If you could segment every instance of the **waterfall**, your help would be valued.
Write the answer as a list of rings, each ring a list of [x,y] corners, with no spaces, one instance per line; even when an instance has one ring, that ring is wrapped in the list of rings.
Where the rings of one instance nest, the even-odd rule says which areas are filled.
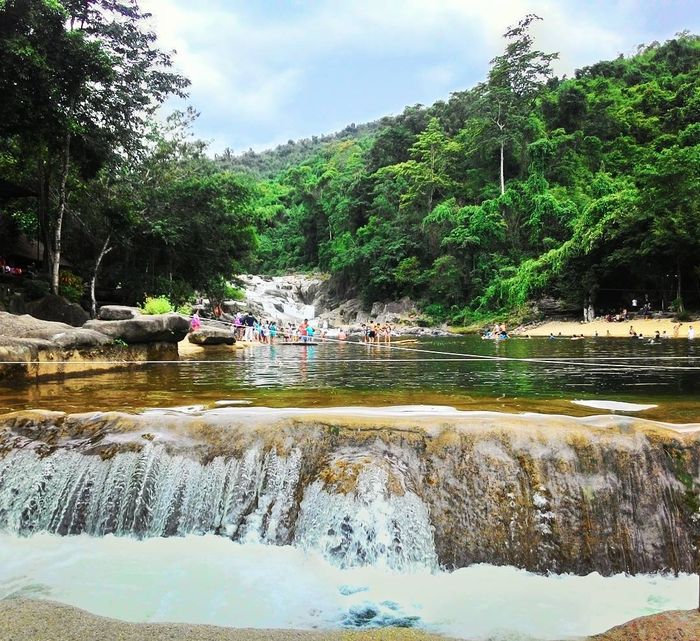
[[[386,470],[370,465],[359,472],[355,492],[343,494],[332,494],[327,491],[319,479],[306,489],[296,532],[297,543],[303,547],[319,550],[328,558],[334,558],[343,567],[362,565],[384,565],[394,569],[420,566],[435,567],[437,562],[428,511],[418,496],[411,492],[396,495],[389,492],[389,475]]]
[[[359,474],[355,491],[344,494],[330,493],[318,479],[303,488],[300,476],[302,457],[300,449],[292,449],[285,457],[272,450],[249,449],[239,458],[216,457],[205,465],[184,456],[168,454],[162,447],[149,444],[138,452],[122,452],[107,460],[62,449],[42,459],[32,450],[15,450],[0,460],[0,531],[23,535],[44,532],[66,535],[84,533],[96,536],[110,534],[141,537],[183,536],[191,534],[220,534],[240,542],[282,545],[292,543],[303,549],[320,551],[327,559],[339,566],[381,565],[397,569],[420,566],[436,567],[436,557],[428,511],[416,494],[391,495],[386,472],[370,465]]]
[[[8,534],[55,533],[152,537],[214,534],[244,543],[288,545],[320,553],[338,567],[381,566],[393,569],[436,567],[458,568],[480,563],[516,566],[537,572],[612,573],[693,570],[700,511],[700,432],[675,433],[661,425],[619,417],[587,419],[470,413],[435,418],[395,417],[386,410],[362,410],[361,418],[339,416],[331,410],[301,411],[286,416],[283,410],[218,410],[198,413],[54,415],[33,414],[9,415],[0,429],[0,491],[0,529]]]
[[[302,299],[302,290],[306,291],[320,282],[316,279],[303,276],[296,276],[265,278],[258,276],[242,276],[241,280],[245,287],[247,304],[259,305],[265,316],[283,322],[299,322],[304,319],[314,319],[316,315],[316,310],[314,306],[306,303]]]
[[[77,534],[83,532],[98,536],[110,534],[146,537],[212,533],[222,533],[232,538],[274,543],[285,540],[288,535],[284,524],[293,506],[293,492],[299,477],[299,452],[294,450],[287,458],[250,449],[241,459],[219,457],[204,465],[183,456],[170,456],[160,447],[149,445],[139,452],[120,453],[110,460],[63,450],[41,459],[32,451],[15,451],[0,461],[0,528],[22,534],[44,531],[60,534]]]

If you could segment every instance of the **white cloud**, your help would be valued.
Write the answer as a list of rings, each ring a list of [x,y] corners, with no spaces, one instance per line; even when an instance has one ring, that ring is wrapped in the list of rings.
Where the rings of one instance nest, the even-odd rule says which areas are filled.
[[[526,13],[534,12],[546,19],[533,28],[538,49],[561,52],[555,71],[562,73],[630,48],[614,19],[636,13],[624,3],[611,3],[605,21],[587,10],[586,3],[540,0],[356,0],[304,2],[293,12],[287,6],[283,16],[278,16],[261,1],[255,18],[243,1],[141,0],[142,7],[155,15],[154,26],[162,47],[176,49],[176,66],[192,80],[191,100],[204,117],[216,119],[218,130],[227,119],[238,129],[271,126],[258,140],[284,139],[298,135],[290,130],[287,136],[274,128],[284,125],[287,112],[301,100],[327,101],[329,112],[339,108],[327,88],[309,84],[328,60],[341,60],[348,65],[371,65],[373,60],[391,60],[400,65],[402,59],[423,60],[412,69],[417,101],[426,95],[438,98],[454,90],[466,88],[485,77],[489,60],[503,49],[502,32]],[[345,104],[342,116],[334,112],[332,120],[361,122],[367,115],[353,111],[353,104]],[[313,124],[315,133],[324,133],[324,125]],[[221,142],[222,147],[236,142],[229,140]]]

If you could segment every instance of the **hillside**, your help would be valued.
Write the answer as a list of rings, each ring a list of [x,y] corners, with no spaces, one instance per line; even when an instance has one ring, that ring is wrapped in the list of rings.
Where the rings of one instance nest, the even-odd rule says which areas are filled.
[[[486,314],[528,310],[527,304],[546,296],[555,309],[573,311],[590,304],[597,313],[618,311],[648,302],[653,310],[682,310],[700,306],[700,101],[700,38],[684,33],[669,42],[642,47],[636,55],[598,63],[577,71],[573,78],[553,78],[549,66],[555,55],[536,50],[525,29],[521,38],[507,37],[504,54],[495,60],[484,83],[428,107],[412,107],[384,123],[372,136],[342,137],[308,149],[310,156],[260,184],[259,206],[264,222],[254,268],[272,272],[317,269],[331,272],[341,289],[370,301],[409,296],[420,300],[433,319],[466,322]]]
[[[570,78],[554,78],[551,65],[557,54],[539,51],[528,30],[536,16],[529,15],[505,34],[503,53],[492,61],[481,83],[430,106],[412,105],[397,115],[257,153],[208,155],[206,142],[193,140],[189,130],[196,111],[176,112],[165,121],[152,118],[158,105],[171,95],[184,95],[188,79],[166,71],[171,58],[159,54],[141,14],[125,15],[119,3],[110,9],[128,29],[143,30],[141,44],[124,61],[123,35],[109,16],[96,12],[85,25],[81,19],[67,20],[63,5],[12,3],[0,46],[3,98],[0,108],[0,260],[8,286],[21,288],[28,299],[59,292],[89,309],[100,299],[133,304],[163,293],[178,305],[195,301],[199,292],[214,301],[227,297],[227,284],[237,272],[329,271],[339,298],[362,297],[367,304],[410,296],[432,320],[466,324],[492,317],[579,313],[585,304],[595,316],[642,308],[683,316],[700,306],[700,37],[688,33],[579,70]],[[130,73],[139,78],[139,94],[135,96]]]
[[[334,142],[350,141],[373,135],[391,122],[391,117],[378,121],[356,125],[354,122],[338,132],[296,140],[291,140],[272,149],[256,152],[251,149],[241,154],[234,154],[231,150],[227,149],[221,154],[214,156],[217,163],[223,170],[248,173],[259,179],[273,178],[293,166],[301,164],[317,155]]]

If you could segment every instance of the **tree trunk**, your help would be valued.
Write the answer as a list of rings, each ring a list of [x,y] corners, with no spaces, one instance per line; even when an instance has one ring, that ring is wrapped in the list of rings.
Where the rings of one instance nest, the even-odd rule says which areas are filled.
[[[678,303],[678,307],[677,312],[681,312],[685,310],[684,309],[682,298],[682,281],[681,264],[680,259],[677,259],[677,263],[676,267],[677,273],[677,288],[676,299]]]
[[[99,268],[104,257],[112,248],[108,246],[110,241],[111,235],[108,235],[96,260],[95,266],[91,280],[90,286],[91,300],[91,314],[93,319],[96,318],[96,304],[95,287]]]
[[[63,160],[60,186],[58,210],[56,219],[51,256],[51,274],[52,290],[54,294],[59,295],[59,280],[61,253],[62,233],[63,220],[66,212],[67,196],[67,183],[70,166],[70,153],[71,135],[69,131],[65,136],[64,147],[64,155]]]
[[[38,236],[37,240],[41,242],[41,257],[37,251],[37,263],[41,262],[41,271],[48,274],[49,268],[50,228],[49,221],[49,207],[50,169],[46,160],[43,156],[42,152],[37,165],[37,170],[39,193],[38,209],[37,213],[38,221]]]
[[[500,145],[500,187],[501,195],[503,195],[505,190],[504,183],[504,142],[505,141],[501,140]]]

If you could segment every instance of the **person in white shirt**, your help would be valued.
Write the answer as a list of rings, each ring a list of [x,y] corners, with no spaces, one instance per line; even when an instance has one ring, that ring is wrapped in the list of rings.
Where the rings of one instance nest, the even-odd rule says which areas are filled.
[[[695,331],[693,328],[693,326],[690,326],[688,330],[688,338],[689,340],[693,340],[695,336]]]

